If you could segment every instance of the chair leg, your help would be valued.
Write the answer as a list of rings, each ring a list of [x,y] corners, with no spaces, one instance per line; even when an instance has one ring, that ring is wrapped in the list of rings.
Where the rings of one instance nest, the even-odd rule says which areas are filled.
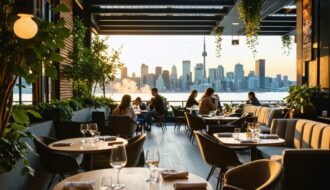
[[[49,190],[51,185],[52,185],[53,180],[56,175],[55,173],[54,173],[51,178],[51,180],[50,180],[48,185],[47,190]]]
[[[216,190],[221,190],[223,185],[223,178],[224,174],[226,171],[222,168],[220,168],[220,170],[217,183]]]
[[[208,175],[206,179],[208,182],[210,178],[213,174],[216,168],[212,166]]]

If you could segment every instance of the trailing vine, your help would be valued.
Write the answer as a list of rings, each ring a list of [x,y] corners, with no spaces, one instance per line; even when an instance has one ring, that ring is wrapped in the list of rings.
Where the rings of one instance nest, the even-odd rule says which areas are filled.
[[[221,55],[221,53],[222,45],[221,47],[222,37],[223,29],[224,29],[223,27],[215,26],[213,30],[214,32],[215,38],[216,48],[216,52],[218,59]]]
[[[254,57],[256,56],[257,52],[256,47],[258,44],[258,34],[260,30],[261,25],[260,20],[261,22],[261,14],[263,2],[263,0],[241,0],[238,6],[238,10],[240,15],[240,17],[243,22],[245,26],[246,37],[246,41],[248,46],[252,51]]]
[[[292,36],[291,38],[290,34],[286,34],[282,36],[282,44],[283,54],[287,55],[291,54],[290,53],[292,42]]]

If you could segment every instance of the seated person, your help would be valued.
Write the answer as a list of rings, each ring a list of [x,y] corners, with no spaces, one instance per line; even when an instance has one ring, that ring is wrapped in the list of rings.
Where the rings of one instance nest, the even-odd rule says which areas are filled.
[[[214,111],[218,109],[219,101],[220,103],[219,97],[218,95],[214,95],[214,89],[210,88],[207,88],[204,93],[200,101],[199,108],[199,113],[202,114],[208,114],[212,111]]]
[[[133,103],[135,107],[136,107],[141,110],[146,110],[147,108],[146,104],[142,102],[142,101],[140,97],[137,97],[134,101],[134,103]]]
[[[152,88],[151,91],[151,93],[153,97],[151,100],[149,105],[150,109],[148,113],[146,115],[146,120],[149,126],[150,125],[152,124],[152,117],[154,117],[160,115],[164,115],[166,110],[165,105],[164,99],[159,95],[158,90],[157,88]]]
[[[190,95],[186,103],[186,108],[189,108],[193,106],[197,106],[199,105],[196,99],[196,98],[198,94],[197,90],[193,90]]]
[[[124,95],[122,98],[121,103],[113,110],[112,115],[117,116],[128,116],[134,120],[136,117],[134,110],[131,105],[131,96],[129,95]]]
[[[248,93],[248,98],[249,100],[245,103],[248,104],[249,104],[257,106],[261,106],[260,102],[259,101],[256,97],[254,91],[253,93],[252,91]]]

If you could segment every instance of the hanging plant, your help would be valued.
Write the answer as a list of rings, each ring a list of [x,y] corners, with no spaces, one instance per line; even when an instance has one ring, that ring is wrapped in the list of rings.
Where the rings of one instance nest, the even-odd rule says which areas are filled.
[[[256,47],[258,44],[258,34],[260,30],[261,25],[260,20],[261,22],[261,14],[263,2],[263,0],[241,0],[238,6],[238,10],[240,15],[240,17],[243,22],[245,26],[246,37],[246,41],[248,46],[252,51],[254,57],[256,56],[257,52]]]
[[[224,29],[223,27],[215,26],[213,30],[215,36],[216,50],[216,54],[218,58],[221,56],[221,52],[222,46],[221,47],[222,37],[223,29]]]
[[[291,38],[290,34],[286,34],[282,36],[282,44],[283,54],[287,55],[291,54],[290,53],[292,42],[292,36]]]

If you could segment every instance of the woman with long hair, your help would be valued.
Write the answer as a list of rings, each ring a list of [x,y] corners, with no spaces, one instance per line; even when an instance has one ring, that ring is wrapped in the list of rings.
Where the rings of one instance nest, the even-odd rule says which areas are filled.
[[[204,92],[204,93],[200,101],[199,108],[199,113],[202,114],[208,114],[212,111],[213,111],[217,110],[220,100],[218,95],[214,95],[214,89],[212,88],[207,88]]]
[[[199,105],[196,99],[198,95],[198,94],[197,90],[192,90],[192,91],[186,103],[186,108],[189,108],[196,105],[197,106]]]
[[[126,95],[123,96],[120,104],[114,110],[112,114],[116,116],[128,116],[133,119],[137,118],[136,117],[134,110],[131,105],[131,96],[126,94]]]

